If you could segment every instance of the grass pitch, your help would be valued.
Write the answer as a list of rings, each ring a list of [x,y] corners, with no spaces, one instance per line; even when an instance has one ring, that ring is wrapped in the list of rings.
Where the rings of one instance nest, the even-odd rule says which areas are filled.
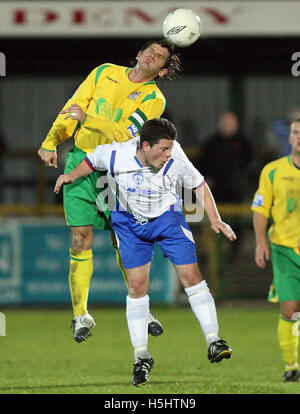
[[[158,338],[149,337],[149,345],[155,364],[150,376],[149,383],[138,389],[131,384],[133,364],[133,354],[128,334],[124,308],[90,309],[97,325],[90,340],[78,345],[73,339],[70,327],[72,316],[71,310],[6,310],[6,336],[0,336],[0,394],[176,394],[300,394],[300,383],[282,383],[283,365],[277,339],[278,306],[248,302],[243,304],[217,305],[220,330],[220,336],[224,338],[233,350],[232,358],[217,364],[208,363],[206,347],[202,332],[189,306],[179,308],[155,307],[153,311],[163,324],[164,334]]]

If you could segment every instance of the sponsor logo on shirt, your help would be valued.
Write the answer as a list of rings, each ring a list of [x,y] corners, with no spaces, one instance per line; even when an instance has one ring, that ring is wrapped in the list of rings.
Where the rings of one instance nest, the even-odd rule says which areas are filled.
[[[148,196],[159,193],[156,191],[151,191],[150,189],[146,190],[148,189],[131,188],[130,187],[126,189],[126,191],[132,193],[136,193],[140,195]]]
[[[134,92],[127,97],[127,98],[131,100],[136,101],[139,96],[139,95],[142,93],[137,91],[135,92]]]
[[[300,202],[299,197],[289,197],[287,201],[287,203],[286,208],[288,213],[291,213],[296,211],[300,211]]]
[[[255,207],[259,207],[263,205],[264,196],[260,194],[256,194],[253,201],[252,206]]]
[[[101,97],[96,100],[95,99],[96,105],[95,112],[104,119],[111,121],[117,122],[121,119],[122,115],[122,109],[120,108],[116,108],[108,101],[105,98]]]
[[[131,124],[127,129],[133,138],[135,138],[138,134],[138,129],[135,124]]]

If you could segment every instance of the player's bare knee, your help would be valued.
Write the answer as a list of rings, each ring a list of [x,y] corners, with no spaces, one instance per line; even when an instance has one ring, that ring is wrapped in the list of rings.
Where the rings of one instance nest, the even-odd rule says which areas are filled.
[[[197,263],[191,263],[191,264],[175,266],[177,273],[182,284],[184,288],[190,287],[195,285],[199,283],[203,280],[199,267]]]
[[[131,281],[129,285],[128,286],[128,295],[132,298],[139,298],[145,296],[147,293],[147,287],[145,283],[139,280],[134,280],[136,281]]]
[[[201,282],[202,280],[202,278],[198,275],[200,274],[195,273],[194,274],[188,275],[187,280],[186,278],[186,283],[188,287],[194,286],[195,285]]]
[[[281,310],[281,315],[284,319],[292,321],[293,319],[294,321],[294,316],[296,313],[297,312],[291,309],[288,310],[282,311]]]
[[[93,240],[93,233],[89,230],[85,230],[72,228],[71,236],[72,248],[76,250],[88,250],[92,248]]]
[[[298,306],[296,304],[282,303],[281,301],[280,308],[280,313],[283,318],[287,320],[293,320],[295,319],[295,315],[299,310]]]
[[[190,287],[195,285],[201,282],[203,279],[200,272],[200,271],[199,272],[197,268],[190,270],[190,271],[183,274],[182,273],[180,278],[182,283],[184,287]]]

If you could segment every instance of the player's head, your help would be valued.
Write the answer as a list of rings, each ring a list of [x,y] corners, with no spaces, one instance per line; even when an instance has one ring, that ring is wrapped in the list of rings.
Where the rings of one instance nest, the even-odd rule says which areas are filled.
[[[141,49],[138,53],[137,60],[141,60],[141,56],[144,59],[148,58],[156,60],[157,68],[157,73],[155,74],[155,78],[161,78],[171,80],[177,79],[182,71],[179,57],[175,50],[175,46],[170,43],[165,39],[158,39],[149,41],[143,45]]]
[[[173,141],[176,139],[177,133],[175,126],[171,122],[166,119],[162,118],[154,118],[154,119],[147,121],[142,127],[140,131],[140,147],[143,153],[144,158],[148,165],[156,169],[160,169],[167,162],[171,155],[171,150],[173,146]]]
[[[296,155],[300,155],[300,118],[297,118],[291,122],[290,129],[289,141],[291,146],[292,153]]]
[[[164,118],[155,118],[145,122],[142,127],[140,131],[140,146],[145,141],[147,141],[151,148],[155,144],[161,139],[163,138],[171,141],[175,140],[177,136],[177,132],[175,127],[173,123],[168,120]]]

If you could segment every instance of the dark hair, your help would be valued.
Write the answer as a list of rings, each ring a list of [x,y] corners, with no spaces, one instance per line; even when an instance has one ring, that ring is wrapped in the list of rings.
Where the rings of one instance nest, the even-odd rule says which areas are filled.
[[[145,141],[149,142],[150,147],[159,142],[160,139],[166,139],[175,140],[177,135],[176,127],[168,120],[164,118],[155,118],[145,122],[140,131],[140,146]]]
[[[163,68],[167,68],[168,70],[167,74],[162,77],[163,79],[172,80],[178,79],[182,71],[180,60],[178,53],[176,53],[175,46],[163,38],[164,39],[153,40],[149,41],[142,46],[141,51],[143,51],[155,43],[169,50],[169,56],[167,59]]]
[[[300,122],[300,118],[295,118],[297,119],[292,120],[291,124],[295,122],[298,122],[296,123]]]

